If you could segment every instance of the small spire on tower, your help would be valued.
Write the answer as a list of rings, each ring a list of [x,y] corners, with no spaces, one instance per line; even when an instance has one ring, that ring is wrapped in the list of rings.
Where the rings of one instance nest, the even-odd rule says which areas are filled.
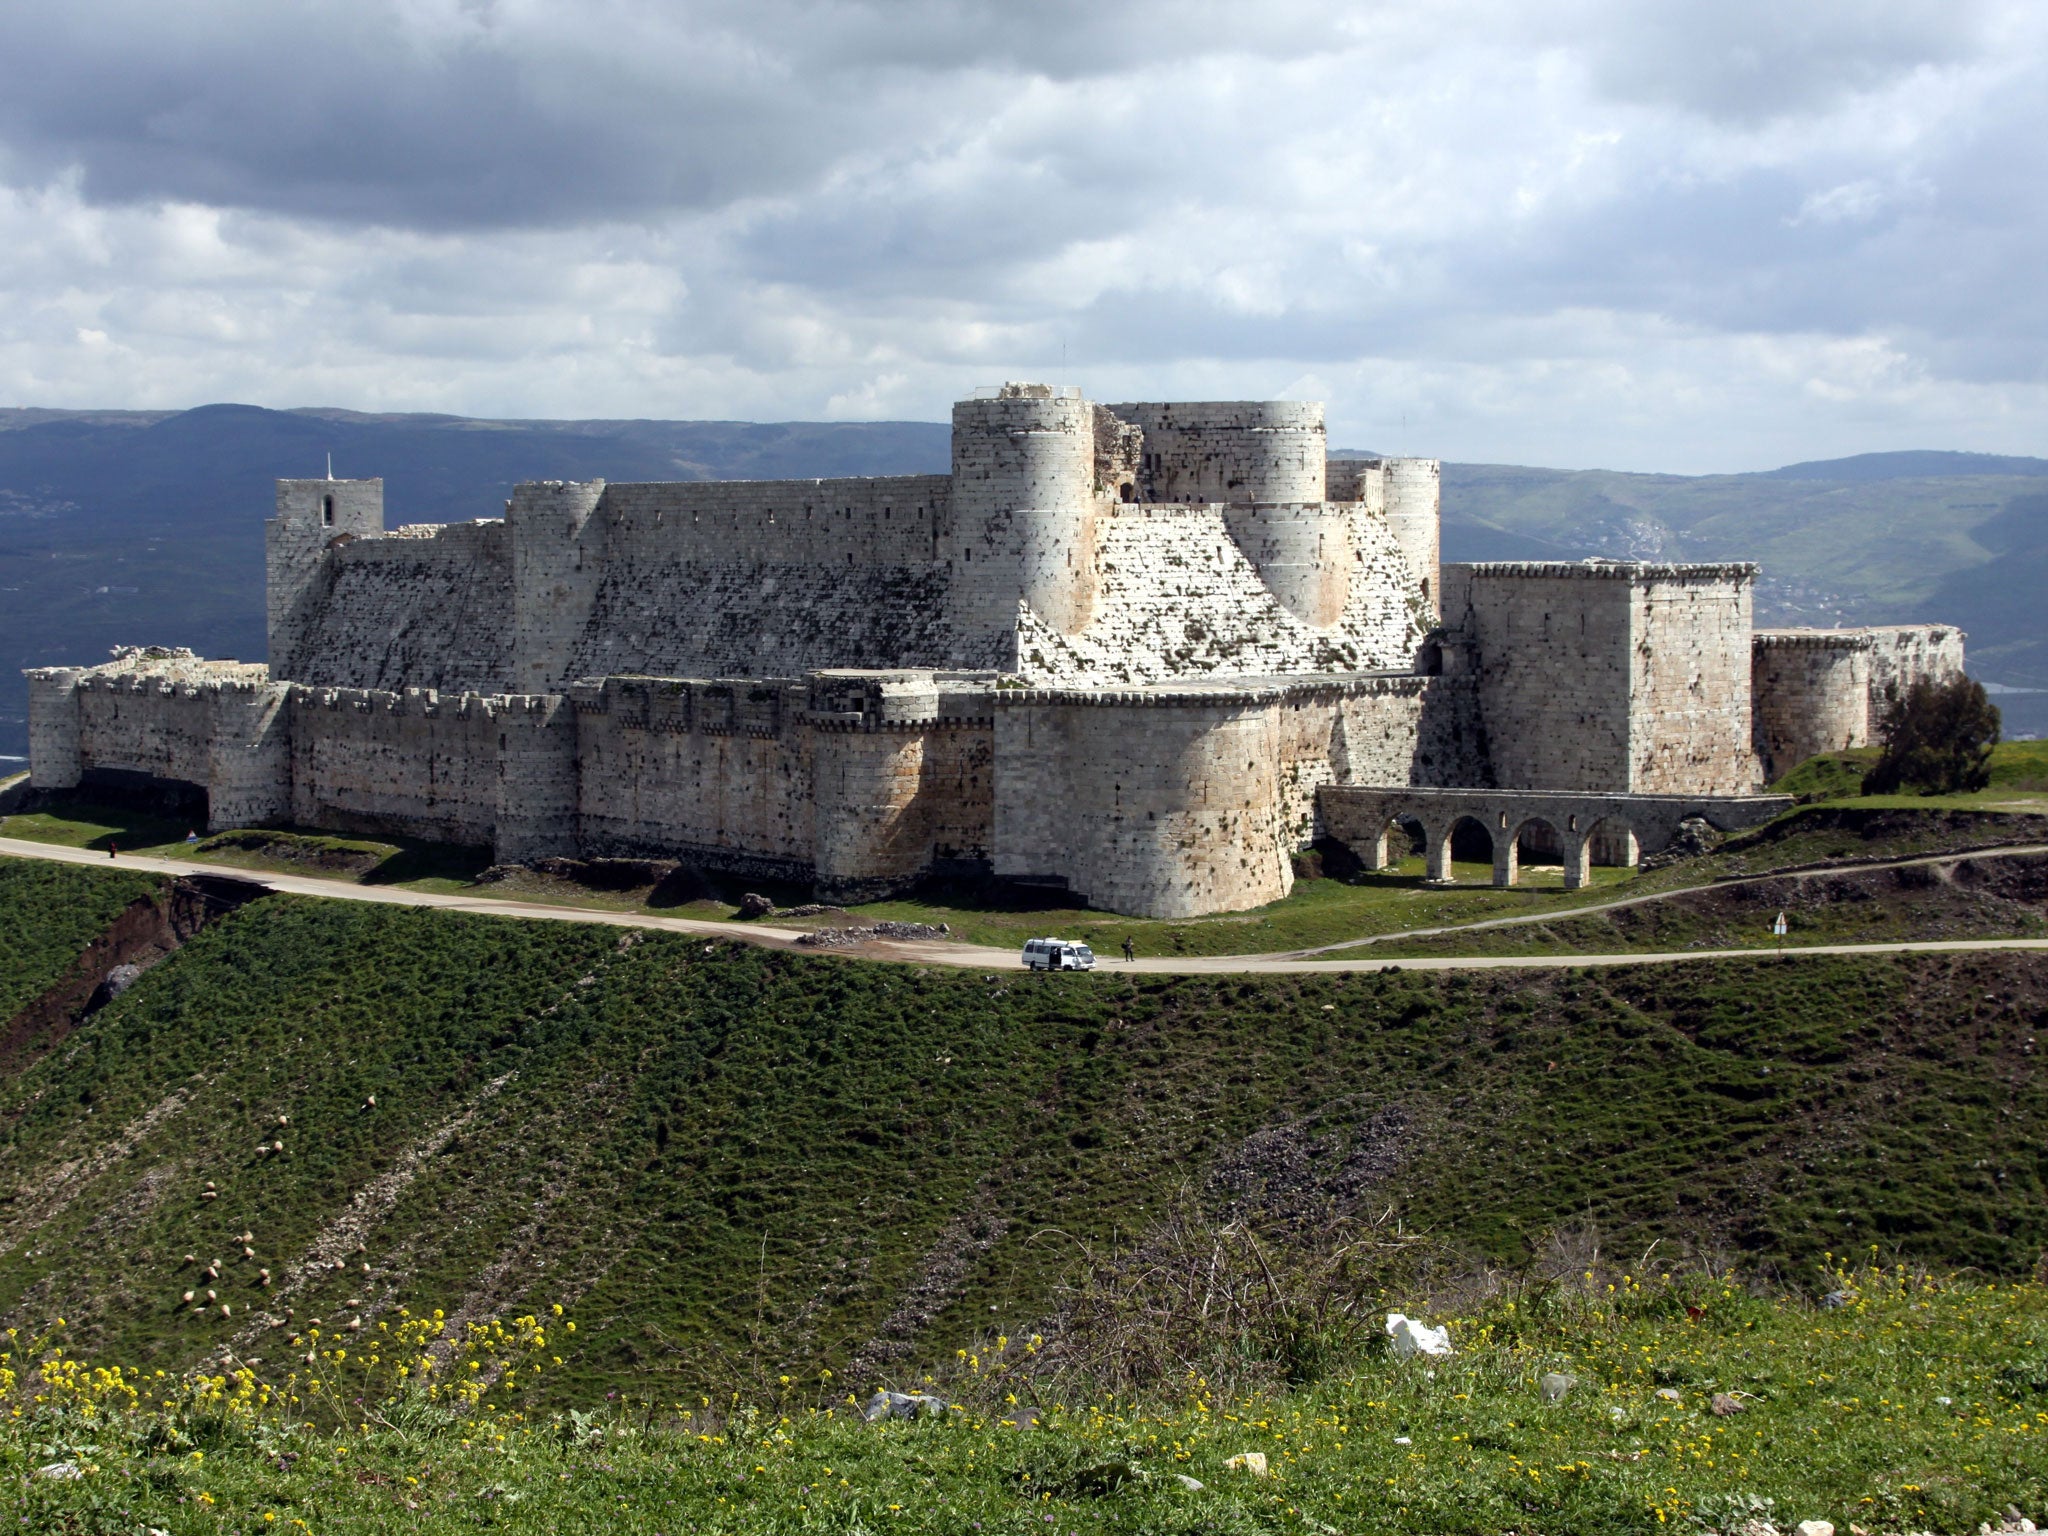
[[[331,481],[334,479],[332,467],[332,455],[330,450],[326,456],[326,480]]]

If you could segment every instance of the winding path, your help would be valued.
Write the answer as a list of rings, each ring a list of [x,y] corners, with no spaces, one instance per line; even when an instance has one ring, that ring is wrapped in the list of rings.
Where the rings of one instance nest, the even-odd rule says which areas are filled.
[[[589,923],[749,942],[776,948],[792,947],[802,931],[759,924],[681,918],[355,884],[337,880],[142,855],[107,856],[87,850],[0,836],[0,855],[102,867],[113,866],[174,875],[207,875],[243,881],[278,893],[538,920]],[[1677,963],[1710,959],[1779,960],[1780,952],[1769,947],[1639,953],[1324,959],[1312,957],[1393,941],[1576,917],[1661,900],[1703,887],[1688,887],[1598,904],[1434,928],[1410,929],[1313,949],[1254,955],[1145,957],[1129,964],[1105,958],[1102,972],[1154,974],[1341,973],[1346,971],[1544,969]],[[854,948],[820,949],[813,953],[987,970],[1022,970],[1017,950],[933,941],[879,941]],[[1782,957],[2048,949],[2048,939],[1972,939],[1790,947]],[[1857,872],[1952,862],[1993,852],[2001,856],[2048,852],[2048,845],[2036,844],[1944,853],[1849,867]],[[1841,872],[1842,866],[1739,877],[1703,889]]]

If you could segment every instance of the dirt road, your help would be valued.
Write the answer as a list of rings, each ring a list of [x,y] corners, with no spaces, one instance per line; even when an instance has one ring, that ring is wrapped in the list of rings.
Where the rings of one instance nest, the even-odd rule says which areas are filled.
[[[129,855],[111,859],[102,853],[0,836],[0,855],[182,875],[202,874],[245,881],[279,893],[536,920],[590,923],[742,941],[780,948],[793,947],[802,930],[756,924],[667,917],[381,887],[185,860]],[[1706,959],[1779,960],[1778,950],[1766,948],[1588,955],[1395,958],[1309,959],[1373,940],[1323,949],[1234,956],[1144,957],[1130,964],[1104,956],[1100,973],[1182,974],[1325,973],[1350,971],[1540,969],[1673,963]],[[881,941],[857,947],[814,951],[867,959],[990,970],[1022,970],[1019,951],[944,942]],[[1786,956],[2006,950],[2048,950],[2048,939],[1984,939],[1792,947]],[[1646,897],[1524,918],[1496,919],[1465,925],[1475,929],[1589,913],[1658,898]],[[1436,927],[1383,936],[1403,939],[1458,930]],[[1970,855],[1948,854],[1897,862],[1936,863]],[[2043,849],[2000,849],[2003,854]]]

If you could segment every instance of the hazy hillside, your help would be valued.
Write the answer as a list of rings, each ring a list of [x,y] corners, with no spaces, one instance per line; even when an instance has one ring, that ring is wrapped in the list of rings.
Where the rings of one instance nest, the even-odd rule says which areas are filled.
[[[262,656],[261,530],[275,476],[320,474],[331,451],[338,475],[383,475],[390,521],[435,522],[498,514],[513,483],[526,478],[676,479],[938,472],[948,465],[948,428],[938,423],[496,422],[437,416],[272,411],[223,404],[180,413],[0,411],[0,757],[26,750],[20,666],[97,660],[115,643],[180,643],[214,656]],[[1764,475],[1685,477],[1453,464],[1445,466],[1446,558],[1581,558],[1590,554],[1762,561],[1759,616],[1767,622],[1834,623],[1943,618],[1965,626],[1976,671],[2003,684],[2048,688],[2048,631],[2034,594],[2048,589],[2048,460],[1910,451],[1788,467]],[[2002,699],[2016,726],[2048,727],[2048,695]]]
[[[2048,460],[1909,451],[1794,466],[1762,474],[1690,477],[1446,464],[1444,554],[1447,559],[1578,559],[1588,555],[1671,560],[1747,559],[1762,564],[1756,612],[1760,623],[1821,625],[1946,620],[1967,630],[1972,673],[2016,689],[2048,689],[2048,619],[2038,595],[2048,590]],[[2010,732],[2048,733],[2048,693],[2000,695]]]
[[[1129,1252],[1174,1206],[1279,1232],[1388,1211],[1465,1261],[1524,1262],[1562,1225],[1624,1253],[1695,1243],[1803,1278],[1822,1252],[1880,1248],[2003,1274],[2030,1273],[2048,1234],[2043,1158],[2023,1131],[2048,1117],[2048,1081],[2027,1043],[2048,992],[2048,955],[1811,959],[1773,965],[1765,988],[1754,963],[1590,972],[1183,978],[995,975],[878,965],[610,929],[271,896],[225,917],[76,1027],[17,1012],[0,1063],[0,1322],[66,1316],[75,1345],[148,1367],[276,1348],[266,1317],[375,1320],[396,1305],[445,1306],[459,1318],[568,1302],[578,1314],[578,1385],[748,1383],[902,1361],[987,1328],[1023,1336],[1046,1316],[1054,1282],[1084,1252]],[[28,941],[0,951],[0,988],[48,986],[79,933],[62,908],[111,910],[133,897],[132,876],[0,860],[0,931]],[[217,1289],[232,1315],[180,1303],[194,1287]]]

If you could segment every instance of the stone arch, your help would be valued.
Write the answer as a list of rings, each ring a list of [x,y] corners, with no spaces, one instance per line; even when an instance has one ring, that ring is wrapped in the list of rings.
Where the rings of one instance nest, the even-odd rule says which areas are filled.
[[[1631,818],[1618,810],[1595,818],[1581,818],[1590,822],[1583,831],[1588,865],[1634,867],[1640,860],[1640,847],[1638,834]]]
[[[1431,843],[1430,832],[1423,820],[1412,811],[1390,809],[1381,817],[1369,868],[1388,871],[1405,859],[1420,853],[1427,859]]]
[[[1494,851],[1498,844],[1497,830],[1491,823],[1498,819],[1497,815],[1481,810],[1458,812],[1432,829],[1428,878],[1447,883],[1454,880],[1454,864],[1461,856],[1465,862],[1498,861]]]
[[[1514,822],[1511,830],[1496,840],[1494,884],[1503,887],[1517,884],[1523,861],[1546,864],[1554,860],[1566,866],[1570,834],[1564,824],[1572,818],[1530,813]]]

